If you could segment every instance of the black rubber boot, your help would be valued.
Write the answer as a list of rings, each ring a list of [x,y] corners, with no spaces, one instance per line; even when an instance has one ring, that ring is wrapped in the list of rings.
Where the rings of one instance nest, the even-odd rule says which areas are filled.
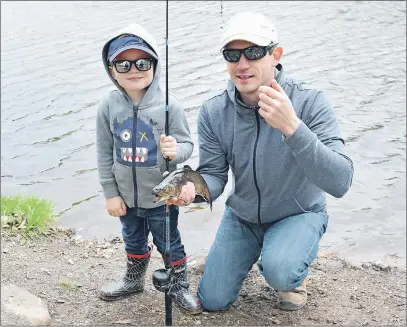
[[[174,268],[174,272],[172,278],[171,285],[169,291],[169,293],[174,300],[178,307],[185,312],[194,315],[202,313],[203,307],[199,300],[189,291],[189,285],[187,275],[187,268],[186,255],[184,258],[176,262],[173,262],[172,265]]]
[[[140,255],[127,254],[127,270],[124,275],[120,280],[114,282],[104,286],[101,290],[99,294],[100,298],[107,301],[111,301],[118,300],[122,298],[136,293],[143,292],[144,288],[145,281],[145,277],[152,250],[150,247],[150,251],[146,254]]]

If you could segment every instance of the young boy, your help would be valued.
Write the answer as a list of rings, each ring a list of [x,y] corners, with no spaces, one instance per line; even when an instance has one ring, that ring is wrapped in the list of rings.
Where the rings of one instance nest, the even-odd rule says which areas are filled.
[[[161,64],[156,40],[141,25],[133,24],[120,31],[104,45],[102,52],[103,63],[110,78],[117,88],[109,93],[100,103],[97,118],[96,136],[99,179],[106,199],[106,208],[110,215],[120,217],[123,238],[127,255],[127,271],[121,279],[102,288],[100,298],[110,301],[143,291],[146,272],[152,250],[148,243],[149,231],[153,236],[153,242],[162,255],[165,249],[165,207],[163,203],[153,204],[152,187],[160,181],[166,169],[165,156],[170,159],[169,171],[175,170],[178,164],[187,160],[192,154],[193,146],[187,121],[182,107],[173,95],[169,94],[169,131],[172,136],[165,136],[165,95],[160,87]],[[170,227],[171,249],[174,271],[174,280],[169,290],[177,305],[189,313],[196,314],[202,312],[202,306],[195,296],[190,293],[188,281],[186,256],[178,228],[178,206],[170,206]]]

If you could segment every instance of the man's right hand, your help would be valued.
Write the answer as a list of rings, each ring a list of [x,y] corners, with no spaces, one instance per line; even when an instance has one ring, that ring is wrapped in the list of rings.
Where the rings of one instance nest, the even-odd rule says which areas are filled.
[[[170,205],[185,206],[186,206],[193,202],[195,199],[196,194],[195,193],[195,187],[193,183],[188,181],[187,184],[182,186],[180,194],[178,198],[173,198],[166,201],[166,204]]]
[[[114,217],[118,217],[126,215],[126,205],[123,200],[120,196],[114,196],[116,197],[108,198],[106,200],[106,208],[109,214],[110,215]]]

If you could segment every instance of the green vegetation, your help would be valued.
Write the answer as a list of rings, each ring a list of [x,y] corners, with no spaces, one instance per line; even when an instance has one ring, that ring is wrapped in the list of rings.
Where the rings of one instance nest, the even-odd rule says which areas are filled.
[[[37,233],[42,232],[55,223],[56,216],[55,209],[55,205],[51,200],[41,199],[35,196],[22,196],[18,195],[16,196],[1,196],[1,224],[2,228],[8,228],[14,231],[22,232],[27,234],[32,233]]]
[[[73,280],[69,279],[65,279],[58,282],[58,286],[68,289],[73,289],[77,288],[77,283]]]

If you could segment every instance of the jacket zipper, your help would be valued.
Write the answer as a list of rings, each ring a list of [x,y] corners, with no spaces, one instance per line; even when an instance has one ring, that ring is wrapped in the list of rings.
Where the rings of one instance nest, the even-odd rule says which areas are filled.
[[[137,198],[137,188],[136,169],[136,153],[137,155],[136,148],[136,137],[137,133],[136,132],[137,126],[137,122],[138,108],[135,106],[133,106],[133,116],[132,141],[132,173],[133,177],[134,197],[134,207],[137,207],[138,203]]]
[[[253,166],[254,181],[258,196],[258,223],[261,224],[260,210],[261,206],[261,196],[259,187],[257,182],[256,165],[256,161],[257,145],[259,137],[260,130],[260,126],[259,115],[256,109],[255,113],[257,125],[257,134],[255,143],[254,147]]]

